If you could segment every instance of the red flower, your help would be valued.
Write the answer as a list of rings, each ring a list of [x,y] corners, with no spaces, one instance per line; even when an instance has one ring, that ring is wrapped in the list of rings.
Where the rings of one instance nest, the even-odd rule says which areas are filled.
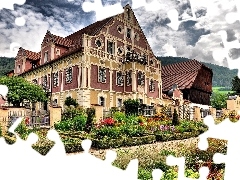
[[[25,120],[25,124],[27,124],[27,126],[30,122],[30,121],[29,117],[26,117]]]

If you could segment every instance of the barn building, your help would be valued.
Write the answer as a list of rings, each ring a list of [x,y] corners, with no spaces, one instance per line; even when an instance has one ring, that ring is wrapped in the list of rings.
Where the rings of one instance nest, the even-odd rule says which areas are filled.
[[[191,60],[183,62],[177,63],[176,63],[164,66],[162,66],[162,90],[164,94],[168,94],[172,89],[174,84],[176,84],[178,88],[182,91],[183,95],[183,99],[191,101],[193,103],[206,105],[210,105],[210,97],[212,93],[212,81],[213,73],[211,69],[196,60]]]

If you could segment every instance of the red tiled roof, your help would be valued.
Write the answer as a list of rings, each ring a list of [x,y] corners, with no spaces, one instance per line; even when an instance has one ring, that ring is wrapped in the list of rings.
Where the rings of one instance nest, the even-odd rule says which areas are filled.
[[[163,89],[161,90],[165,92],[171,90],[173,85],[173,84],[177,84],[180,90],[185,89],[191,88],[192,84],[194,83],[196,76],[197,78],[198,71],[202,68],[200,67],[206,66],[196,60],[190,60],[188,61],[182,62],[168,65],[164,66],[162,66],[162,83]]]
[[[27,58],[31,60],[36,60],[40,59],[40,52],[36,53],[37,52],[34,52],[21,48],[24,52],[24,54],[26,57]]]
[[[56,35],[52,35],[56,44],[59,45],[61,45],[67,47],[71,47],[72,43],[73,43],[71,39],[61,37]]]
[[[80,30],[66,37],[66,38],[70,39],[75,43],[73,44],[77,44],[81,45],[82,44],[81,39],[82,41],[82,36],[83,34],[94,35],[102,29],[100,28],[104,28],[102,27],[107,24],[107,23],[114,17],[116,16],[112,16],[112,17],[110,17],[100,21],[98,21]]]

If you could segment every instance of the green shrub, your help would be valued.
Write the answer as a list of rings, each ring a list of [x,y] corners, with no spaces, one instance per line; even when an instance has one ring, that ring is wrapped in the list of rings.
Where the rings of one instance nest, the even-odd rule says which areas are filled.
[[[85,127],[87,119],[88,118],[84,115],[78,115],[76,116],[71,119],[66,120],[62,121],[59,122],[54,124],[54,128],[57,130],[64,131],[83,131]]]
[[[125,124],[119,127],[120,129],[120,133],[123,135],[125,135],[129,137],[136,137],[143,136],[146,132],[144,127],[143,126],[135,125],[131,125]]]
[[[118,127],[104,126],[100,128],[95,128],[93,129],[94,137],[98,139],[100,139],[106,137],[113,138],[117,138],[121,136],[120,128]]]
[[[122,112],[115,112],[114,114],[113,112],[113,117],[116,121],[117,119],[117,122],[121,123],[125,121],[126,119],[126,117],[124,113]]]
[[[67,97],[65,100],[64,104],[69,107],[72,106],[77,107],[79,105],[76,100],[77,99],[73,99],[72,97]]]
[[[115,148],[131,146],[136,146],[146,144],[150,144],[156,141],[155,136],[153,135],[145,135],[147,136],[137,137],[131,137],[121,136],[115,139],[107,137],[106,136],[100,139],[92,139],[92,147],[99,149],[104,149]]]
[[[76,116],[81,115],[86,115],[85,111],[84,109],[80,107],[76,108],[69,106],[71,107],[67,107],[64,111],[62,115],[62,119],[61,120],[63,121],[72,119]]]
[[[127,99],[129,100],[125,100],[123,103],[125,108],[125,113],[127,116],[132,115],[138,115],[138,109],[140,105],[139,101],[134,99]]]
[[[24,118],[22,122],[21,120],[21,122],[17,127],[15,130],[16,134],[17,132],[20,137],[21,138],[25,140],[28,136],[29,134],[30,133],[28,128],[25,123],[25,119]]]

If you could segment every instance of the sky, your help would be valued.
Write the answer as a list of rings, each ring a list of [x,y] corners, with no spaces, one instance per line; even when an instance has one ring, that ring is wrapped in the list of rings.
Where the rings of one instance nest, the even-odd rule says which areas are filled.
[[[98,20],[102,17],[114,15],[117,11],[109,5],[118,5],[118,10],[127,4],[131,5],[138,21],[153,51],[156,56],[179,56],[228,67],[231,62],[226,59],[222,53],[225,52],[227,45],[223,43],[222,37],[218,32],[224,29],[227,33],[227,42],[231,44],[232,42],[236,43],[229,52],[231,52],[231,58],[236,61],[240,56],[240,48],[235,48],[239,45],[240,29],[240,21],[234,22],[234,18],[240,17],[238,14],[232,16],[228,16],[232,22],[229,22],[226,16],[229,13],[237,13],[236,1],[232,0],[211,0],[211,5],[205,0],[124,0],[102,0],[103,7],[111,7],[106,10],[97,4],[98,12],[92,11],[86,12],[87,4],[84,9],[83,3],[87,2],[94,3],[94,0],[5,0],[8,5],[0,5],[0,56],[11,57],[15,57],[18,49],[20,46],[26,49],[36,52],[40,51],[42,41],[48,29],[54,34],[64,37]],[[173,29],[168,25],[174,21],[169,18],[169,14],[174,8],[178,13],[178,21],[184,21],[180,23],[178,29]],[[14,4],[12,10],[9,4],[14,1],[20,4]],[[148,4],[142,6],[144,2]]]

